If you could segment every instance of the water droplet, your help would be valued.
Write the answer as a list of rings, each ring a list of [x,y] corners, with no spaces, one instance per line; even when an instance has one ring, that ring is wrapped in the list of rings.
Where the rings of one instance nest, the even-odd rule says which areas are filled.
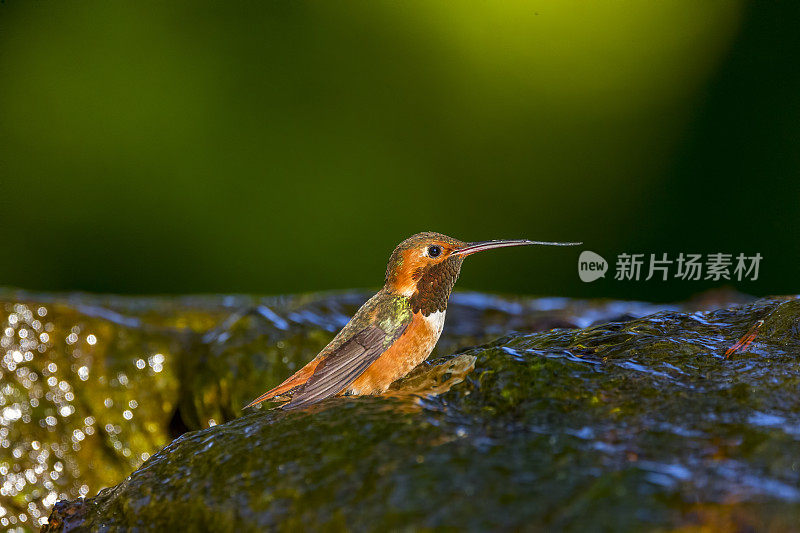
[[[13,406],[4,408],[2,412],[2,417],[9,421],[16,421],[22,416],[22,412],[18,404],[14,404]]]

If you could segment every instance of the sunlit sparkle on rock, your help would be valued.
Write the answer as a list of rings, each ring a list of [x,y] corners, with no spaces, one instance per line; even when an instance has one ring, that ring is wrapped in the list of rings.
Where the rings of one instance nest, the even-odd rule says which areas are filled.
[[[132,433],[128,431],[136,413],[150,429],[154,424],[146,399],[137,399],[133,394],[134,381],[153,379],[155,374],[162,371],[165,357],[152,346],[130,344],[130,337],[123,340],[132,352],[116,360],[97,347],[107,343],[110,349],[115,349],[117,326],[67,305],[49,310],[47,306],[0,301],[0,530],[34,529],[46,523],[55,501],[83,496],[106,485],[95,486],[99,479],[109,478],[110,473],[98,474],[76,457],[90,457],[98,447],[109,450],[104,468],[113,465],[122,469],[117,475],[132,471],[147,457],[154,442],[138,443],[130,441]],[[161,444],[160,429],[148,430]],[[110,478],[102,483],[110,484],[118,479]],[[12,508],[5,502],[16,502]]]
[[[5,420],[10,422],[18,420],[22,416],[22,412],[18,405],[15,404],[14,406],[4,408],[2,412],[2,418]]]

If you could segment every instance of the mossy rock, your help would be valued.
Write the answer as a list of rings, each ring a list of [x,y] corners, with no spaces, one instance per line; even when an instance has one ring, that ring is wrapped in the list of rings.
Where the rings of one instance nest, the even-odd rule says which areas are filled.
[[[537,331],[533,301],[507,300],[505,310],[456,303],[454,334],[442,341],[450,349],[396,385],[385,397],[333,398],[305,411],[257,410],[218,425],[185,433],[154,455],[124,481],[92,498],[59,504],[50,517],[50,528],[170,530],[179,528],[221,531],[442,529],[447,530],[646,530],[692,527],[792,530],[800,519],[800,406],[797,392],[800,381],[800,300],[790,297],[760,300],[709,311],[684,311],[688,306],[667,306],[651,315],[633,304],[623,312],[605,303],[568,302],[569,313],[550,313],[569,326],[583,326],[590,315],[600,320],[594,325]],[[260,392],[254,389],[193,400],[198,414],[215,406],[224,417],[239,415],[238,399]],[[482,338],[481,322],[504,325],[502,338],[472,348],[467,345]],[[752,342],[726,354],[749,330],[755,333]],[[227,340],[208,352],[227,361]],[[201,378],[194,385],[201,390],[209,384]],[[260,329],[245,325],[239,335]],[[505,318],[485,320],[496,312]]]

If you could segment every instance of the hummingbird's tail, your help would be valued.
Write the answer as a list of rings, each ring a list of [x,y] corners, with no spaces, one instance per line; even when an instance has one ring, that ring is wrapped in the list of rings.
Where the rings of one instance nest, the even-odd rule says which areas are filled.
[[[271,399],[280,393],[277,388],[266,392],[252,401],[252,402],[243,407],[243,409],[247,409],[251,407],[255,406],[264,401]]]
[[[298,387],[306,382],[313,374],[319,361],[315,359],[310,362],[276,387],[264,393],[255,399],[242,409],[246,409],[268,400],[284,401],[284,398],[276,398],[282,395],[291,392]]]

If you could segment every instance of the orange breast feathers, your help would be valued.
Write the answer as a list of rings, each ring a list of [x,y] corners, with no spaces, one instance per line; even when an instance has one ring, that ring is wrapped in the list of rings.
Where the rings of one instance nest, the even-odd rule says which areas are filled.
[[[414,314],[411,322],[401,336],[347,388],[348,392],[359,395],[377,394],[385,391],[395,381],[406,375],[415,367],[428,357],[438,341],[444,324],[445,311],[433,313],[426,317],[419,313]]]

